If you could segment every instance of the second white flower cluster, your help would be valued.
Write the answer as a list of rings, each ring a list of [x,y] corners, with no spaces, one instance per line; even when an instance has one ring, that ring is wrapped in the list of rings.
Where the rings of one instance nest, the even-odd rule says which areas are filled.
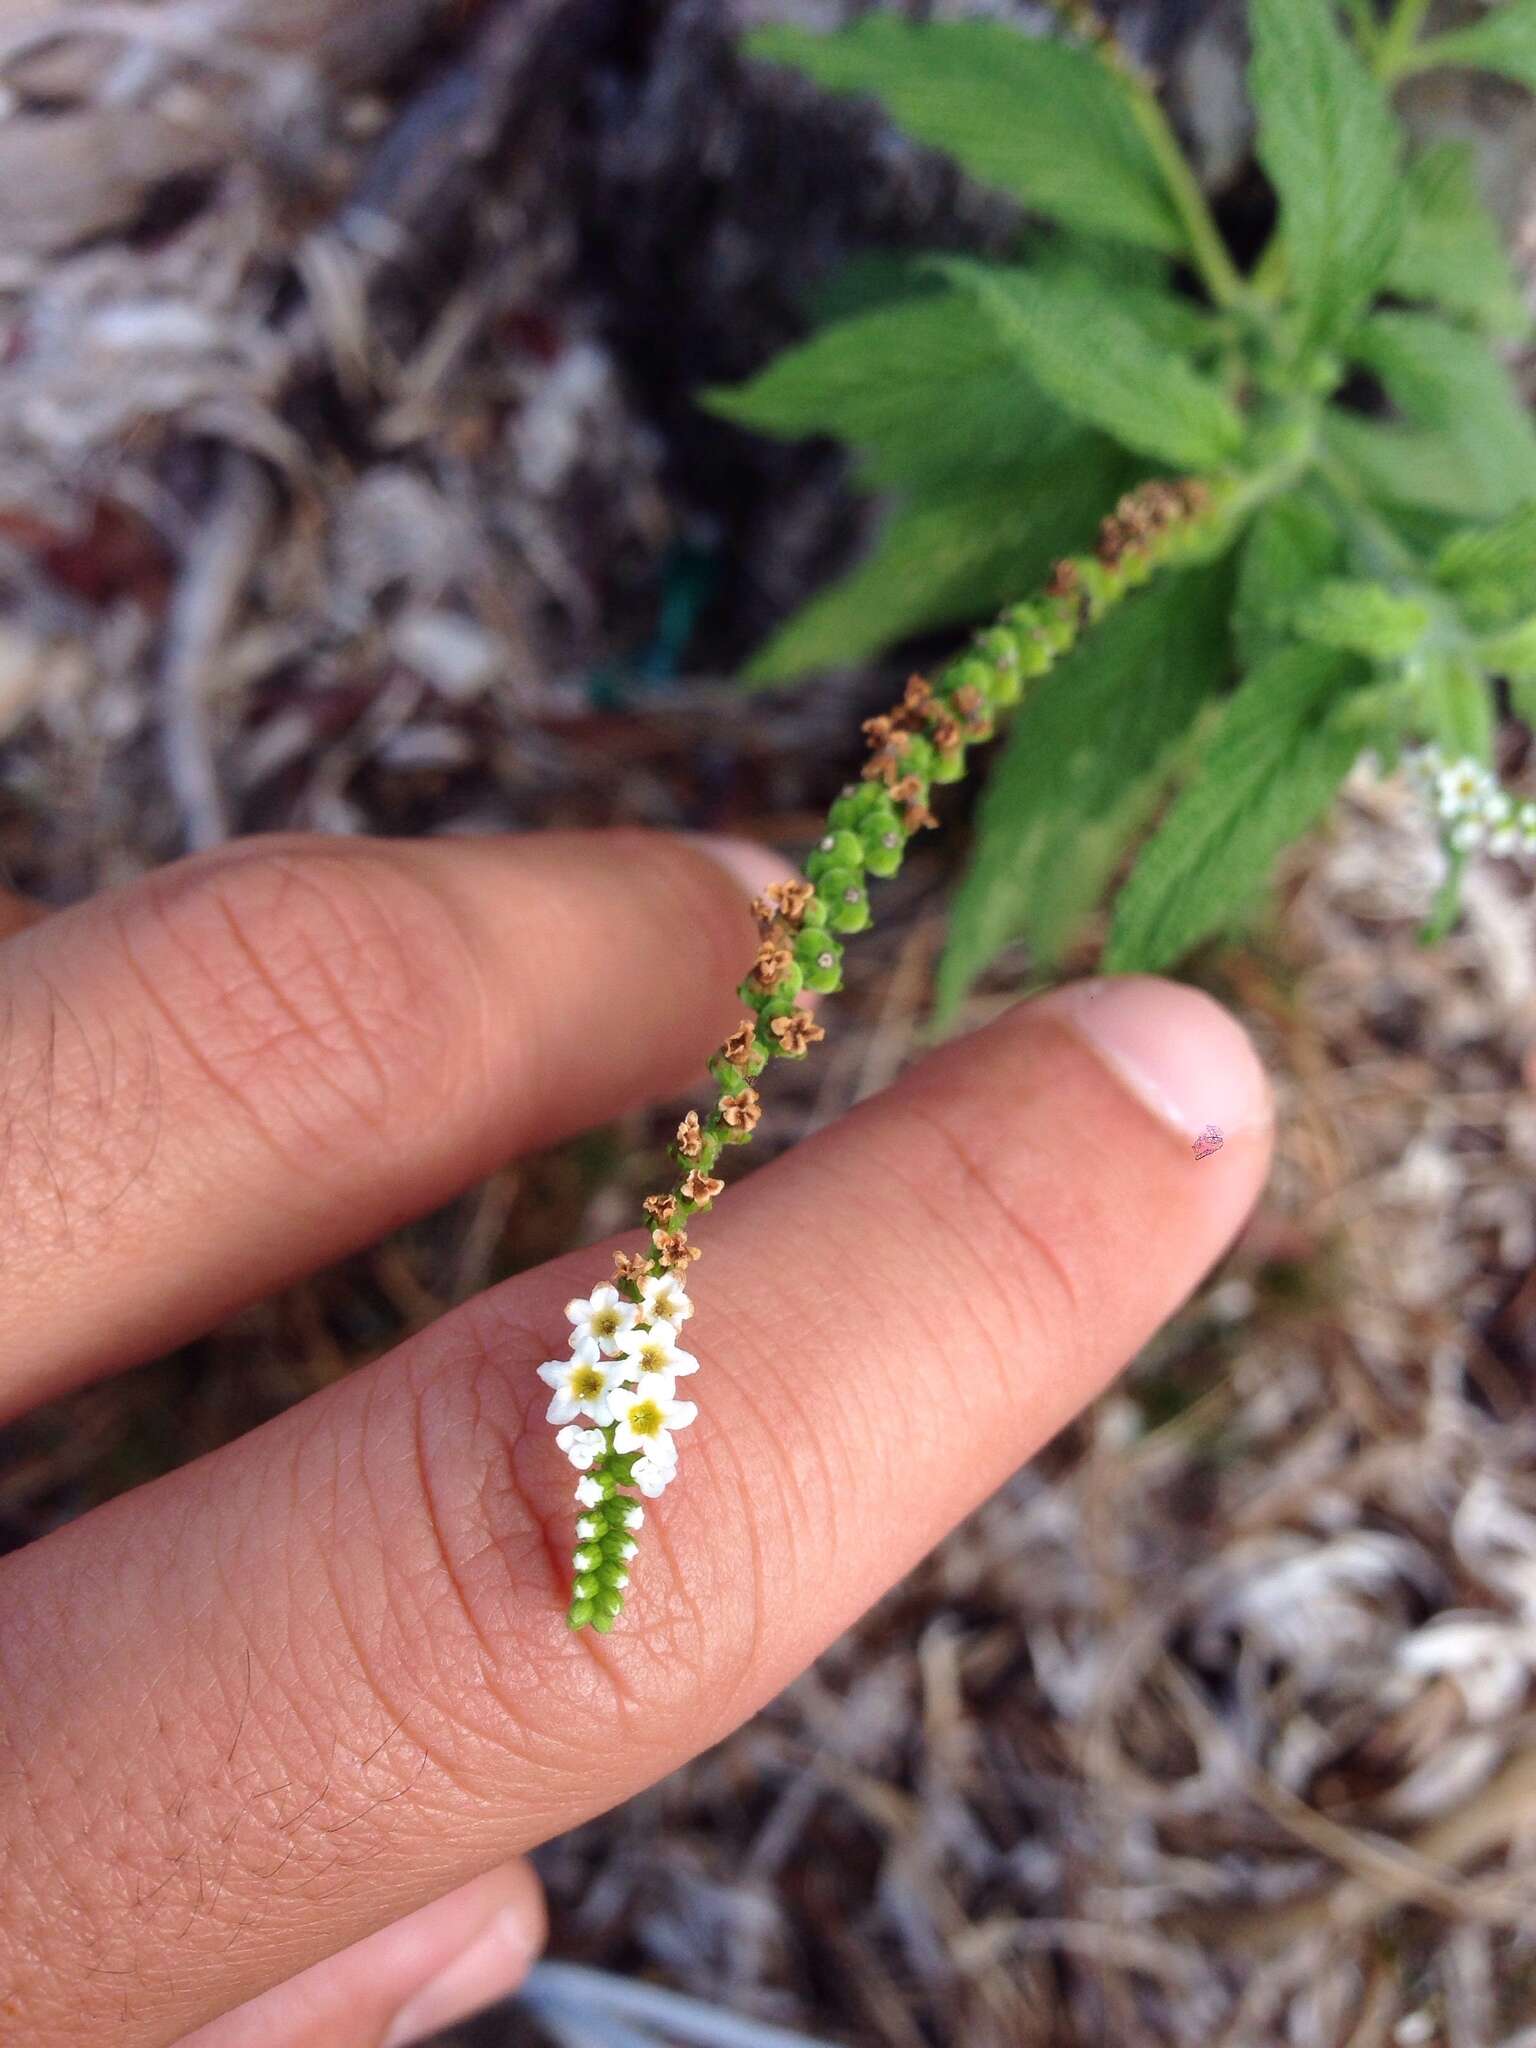
[[[1447,762],[1438,747],[1428,745],[1411,750],[1403,759],[1409,775],[1436,814],[1452,847],[1463,852],[1483,849],[1496,856],[1536,857],[1536,800],[1514,800],[1487,768],[1469,756]]]
[[[676,1398],[677,1381],[698,1371],[698,1360],[678,1343],[681,1326],[693,1313],[692,1304],[675,1277],[669,1273],[642,1278],[639,1303],[626,1299],[614,1285],[600,1285],[589,1297],[570,1300],[565,1311],[571,1325],[571,1356],[543,1363],[538,1374],[552,1390],[547,1420],[561,1426],[556,1440],[577,1470],[585,1474],[610,1449],[619,1456],[638,1452],[631,1481],[648,1499],[660,1496],[677,1472],[676,1432],[693,1423],[697,1404]],[[577,1499],[584,1506],[596,1506],[606,1491],[590,1476],[577,1485]]]

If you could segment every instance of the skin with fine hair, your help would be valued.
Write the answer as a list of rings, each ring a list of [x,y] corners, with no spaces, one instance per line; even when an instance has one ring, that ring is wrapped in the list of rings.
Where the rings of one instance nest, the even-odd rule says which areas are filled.
[[[0,1998],[7,2033],[30,2043],[365,2048],[416,2037],[518,1980],[540,1941],[538,1898],[520,1852],[646,1785],[751,1714],[1094,1393],[1197,1282],[1239,1225],[1267,1170],[1270,1100],[1247,1040],[1205,996],[1134,979],[1044,998],[953,1045],[745,1184],[696,1230],[708,1253],[687,1338],[711,1392],[688,1436],[689,1480],[649,1507],[623,1627],[606,1636],[568,1629],[571,1471],[543,1420],[550,1390],[536,1375],[612,1248],[591,1248],[514,1279],[227,1448],[92,1512],[0,1564]],[[7,899],[0,928],[6,1319],[0,1397],[12,1413],[184,1340],[222,1314],[432,1206],[517,1152],[675,1092],[740,1021],[738,986],[758,947],[748,902],[787,871],[751,850],[628,833],[400,846],[283,839],[237,846],[48,917]],[[1226,1143],[1197,1163],[1190,1142],[1211,1121]],[[623,1005],[591,1001],[594,973],[624,991]]]

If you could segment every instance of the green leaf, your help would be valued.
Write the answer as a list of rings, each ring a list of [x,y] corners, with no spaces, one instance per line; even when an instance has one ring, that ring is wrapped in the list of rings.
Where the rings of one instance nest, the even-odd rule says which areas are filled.
[[[1350,356],[1379,377],[1394,405],[1412,425],[1440,435],[1468,488],[1481,494],[1479,509],[1486,517],[1499,517],[1536,495],[1536,427],[1509,374],[1480,337],[1425,313],[1382,311],[1363,324],[1351,340]],[[1456,509],[1441,498],[1444,509]]]
[[[1536,502],[1530,502],[1497,524],[1470,529],[1452,537],[1443,548],[1434,567],[1437,581],[1456,593],[1463,610],[1479,625],[1501,626],[1536,610]]]
[[[948,1019],[972,982],[1004,945],[1026,936],[1041,966],[1053,964],[1107,884],[1126,844],[1145,820],[1165,781],[1168,760],[1198,712],[1227,678],[1231,655],[1227,616],[1231,592],[1230,563],[1160,579],[1117,609],[1025,697],[980,803],[975,854],[954,903],[938,984],[938,1017]]]
[[[1280,850],[1310,827],[1328,803],[1361,748],[1359,733],[1338,713],[1347,694],[1369,672],[1353,657],[1323,648],[1295,647],[1277,652],[1253,672],[1227,702],[1220,722],[1202,750],[1200,768],[1145,849],[1118,899],[1103,971],[1161,970],[1237,918],[1261,889]]]
[[[1401,134],[1384,94],[1338,26],[1332,0],[1251,0],[1249,15],[1254,47],[1249,83],[1259,123],[1258,154],[1279,197],[1289,276],[1303,316],[1303,344],[1327,347],[1337,342],[1380,286],[1396,249],[1401,219],[1400,168]]]
[[[1417,70],[1444,66],[1488,70],[1510,78],[1532,90],[1536,90],[1536,0],[1502,0],[1480,23],[1429,39],[1414,53],[1413,68]]]
[[[1494,336],[1515,338],[1525,334],[1530,326],[1496,220],[1483,199],[1478,183],[1476,151],[1470,144],[1445,142],[1428,149],[1412,163],[1404,180],[1405,215],[1402,239],[1382,282],[1401,298],[1433,301]]]
[[[850,664],[921,630],[975,621],[1039,582],[1058,555],[1089,544],[1103,510],[1135,479],[1135,471],[1103,437],[1080,432],[1072,443],[1059,450],[1050,472],[1024,471],[975,480],[899,508],[891,515],[871,556],[803,607],[755,654],[744,675],[754,685],[787,680],[817,669]]]
[[[1104,64],[1075,44],[1029,38],[1000,24],[977,21],[916,25],[874,12],[838,32],[820,35],[784,25],[760,28],[744,40],[751,56],[793,65],[827,88],[879,98],[893,123],[917,141],[949,152],[972,176],[1011,193],[1039,213],[1064,224],[1170,253],[1183,251],[1184,234],[1123,88]]]
[[[1495,708],[1489,687],[1475,664],[1463,658],[1444,655],[1430,664],[1422,693],[1424,728],[1448,760],[1468,755],[1486,765],[1492,764],[1496,725]]]
[[[1294,492],[1261,508],[1243,544],[1234,617],[1238,653],[1243,666],[1249,669],[1294,636],[1292,621],[1299,602],[1343,563],[1343,541],[1333,520],[1324,508],[1303,492]]]
[[[706,393],[702,402],[720,417],[783,439],[826,434],[846,441],[867,456],[866,473],[876,483],[920,485],[1052,459],[1053,450],[1078,429],[1046,398],[992,323],[979,315],[971,295],[941,286],[929,295],[902,300],[838,322],[778,356],[746,385]]]
[[[1378,582],[1336,579],[1319,584],[1298,606],[1293,624],[1299,637],[1376,660],[1399,660],[1420,646],[1431,624],[1430,608],[1422,599],[1392,591]]]
[[[1146,332],[1113,293],[1082,275],[1044,275],[956,258],[934,258],[934,268],[973,295],[975,305],[1039,386],[1066,408],[1141,454],[1191,470],[1220,466],[1234,455],[1244,438],[1241,418],[1219,388]]]

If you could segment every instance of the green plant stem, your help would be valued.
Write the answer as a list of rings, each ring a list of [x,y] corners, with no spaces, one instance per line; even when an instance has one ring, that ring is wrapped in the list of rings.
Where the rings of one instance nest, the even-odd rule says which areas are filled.
[[[866,725],[872,751],[861,782],[849,785],[831,807],[823,834],[806,862],[806,880],[775,892],[755,906],[764,938],[755,966],[738,990],[748,1016],[709,1065],[720,1094],[709,1113],[685,1118],[673,1150],[679,1171],[670,1189],[647,1200],[649,1253],[620,1256],[619,1287],[638,1301],[641,1278],[673,1270],[685,1275],[698,1250],[687,1241],[685,1224],[711,1207],[723,1186],[712,1178],[724,1148],[749,1142],[761,1111],[753,1081],[775,1057],[804,1057],[806,1029],[822,1035],[811,1013],[798,1005],[804,987],[831,994],[842,985],[840,937],[868,926],[868,876],[889,877],[899,869],[910,835],[934,821],[927,806],[935,784],[963,780],[969,748],[989,740],[1030,683],[1049,672],[1107,612],[1162,569],[1210,559],[1226,549],[1256,504],[1293,481],[1300,457],[1292,450],[1252,477],[1142,485],[1103,522],[1098,550],[1060,562],[1043,594],[1007,609],[930,683],[915,677],[891,715]],[[611,1630],[623,1603],[623,1587],[603,1580],[604,1564],[593,1553],[624,1546],[634,1454],[618,1454],[612,1423],[603,1428],[606,1447],[590,1470],[604,1497],[589,1513],[599,1533],[584,1540],[568,1619],[571,1626]]]
[[[1416,581],[1423,581],[1423,567],[1405,544],[1372,507],[1344,466],[1326,456],[1316,457],[1316,473],[1338,505],[1348,529],[1352,532],[1372,573],[1388,579],[1410,577]]]
[[[1378,78],[1389,86],[1416,68],[1416,45],[1429,10],[1430,0],[1400,0],[1387,23],[1378,33],[1373,58],[1373,67]]]
[[[1225,310],[1237,309],[1248,303],[1248,287],[1232,260],[1206,197],[1155,91],[1139,71],[1127,64],[1120,69],[1127,85],[1133,115],[1153,155],[1186,234],[1190,255],[1213,302]]]
[[[1373,59],[1381,38],[1382,27],[1375,13],[1374,0],[1346,0],[1346,8],[1351,20],[1360,49],[1368,59]]]

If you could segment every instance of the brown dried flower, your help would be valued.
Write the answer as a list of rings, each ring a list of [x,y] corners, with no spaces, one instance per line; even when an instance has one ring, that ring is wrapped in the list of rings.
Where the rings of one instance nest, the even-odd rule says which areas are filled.
[[[669,1224],[677,1208],[677,1197],[670,1192],[647,1196],[642,1205],[644,1212],[654,1219],[656,1223],[664,1228]]]
[[[959,746],[962,739],[961,727],[954,718],[946,714],[936,719],[930,729],[933,744],[940,752],[947,753]]]
[[[799,1056],[808,1050],[809,1046],[824,1039],[826,1033],[808,1010],[797,1009],[789,1013],[773,1018],[769,1029],[787,1055]]]
[[[654,1241],[657,1255],[666,1270],[686,1271],[688,1265],[700,1256],[699,1248],[690,1244],[684,1232],[661,1232],[655,1234]]]
[[[770,901],[776,904],[786,921],[792,925],[797,925],[802,921],[807,907],[815,893],[813,885],[807,880],[797,879],[772,884],[766,893]]]
[[[902,710],[910,717],[917,720],[926,718],[933,704],[934,695],[931,684],[925,677],[919,674],[913,674],[908,678],[902,701]]]
[[[615,1277],[618,1281],[641,1281],[649,1271],[650,1261],[645,1254],[618,1251],[613,1254]]]
[[[690,1159],[696,1159],[701,1155],[703,1134],[697,1111],[689,1110],[677,1128],[676,1145],[681,1156]]]
[[[751,1132],[761,1118],[761,1102],[756,1090],[749,1085],[737,1094],[721,1096],[719,1106],[720,1117],[729,1129]]]
[[[759,947],[753,971],[753,980],[766,991],[773,989],[794,964],[794,955],[790,949],[768,940]]]
[[[745,1019],[725,1040],[721,1050],[722,1056],[725,1060],[738,1067],[744,1065],[750,1057],[756,1044],[755,1020]]]
[[[695,1204],[711,1202],[723,1191],[725,1184],[723,1180],[707,1175],[694,1168],[681,1182],[681,1193],[686,1200]]]

